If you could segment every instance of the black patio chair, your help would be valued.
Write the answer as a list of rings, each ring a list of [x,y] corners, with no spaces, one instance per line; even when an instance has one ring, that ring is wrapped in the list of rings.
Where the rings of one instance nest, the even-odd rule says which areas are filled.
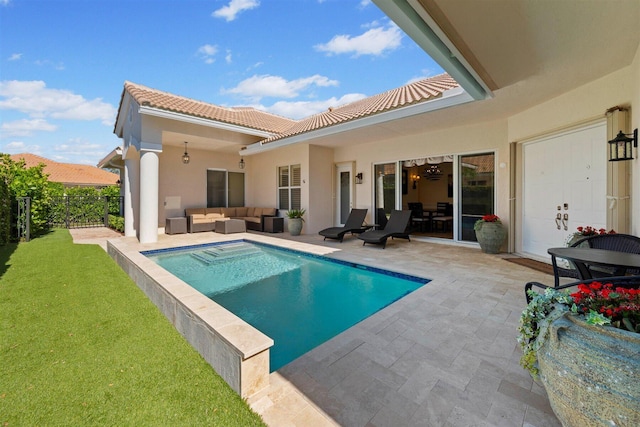
[[[383,244],[383,250],[386,246],[386,242],[389,237],[394,238],[403,238],[411,241],[407,231],[410,225],[411,217],[411,210],[393,210],[387,224],[383,230],[372,230],[364,232],[357,237],[363,241],[363,247],[366,243],[377,244]]]
[[[342,242],[345,234],[349,232],[353,233],[362,231],[362,227],[367,213],[367,209],[352,209],[346,222],[343,227],[332,227],[324,229],[318,232],[320,235],[324,236],[324,241],[327,238],[336,239]]]

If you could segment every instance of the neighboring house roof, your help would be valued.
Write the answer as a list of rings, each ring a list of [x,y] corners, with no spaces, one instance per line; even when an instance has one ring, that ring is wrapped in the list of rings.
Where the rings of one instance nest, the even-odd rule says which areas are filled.
[[[65,163],[60,163],[37,155],[26,153],[22,153],[9,156],[15,162],[24,159],[26,167],[32,167],[37,166],[42,163],[45,164],[44,173],[48,175],[49,181],[61,183],[66,186],[101,186],[116,185],[118,180],[120,179],[119,175],[88,165]]]
[[[417,81],[389,91],[334,108],[299,121],[287,130],[267,139],[261,142],[265,143],[324,128],[385,112],[420,103],[433,100],[442,96],[445,91],[459,87],[458,83],[451,77],[447,73]]]
[[[291,127],[296,121],[248,107],[223,107],[149,88],[141,85],[126,81],[124,87],[123,94],[128,93],[139,105],[201,118],[217,121],[273,133],[280,133]],[[122,100],[119,107],[122,108]]]

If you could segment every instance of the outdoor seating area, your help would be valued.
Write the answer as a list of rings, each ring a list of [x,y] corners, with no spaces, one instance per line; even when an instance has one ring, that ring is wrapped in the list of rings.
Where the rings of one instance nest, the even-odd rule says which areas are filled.
[[[216,207],[214,208],[189,208],[185,209],[185,215],[187,219],[187,231],[191,233],[207,231],[215,231],[217,227],[216,223],[222,221],[227,221],[231,219],[244,221],[247,229],[258,231],[265,231],[265,223],[264,219],[267,217],[277,217],[279,211],[275,208],[249,207]],[[223,230],[223,225],[219,227]]]

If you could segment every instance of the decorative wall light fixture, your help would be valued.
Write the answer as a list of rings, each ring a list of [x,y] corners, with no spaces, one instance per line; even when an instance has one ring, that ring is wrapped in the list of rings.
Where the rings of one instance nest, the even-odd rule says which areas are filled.
[[[637,148],[638,144],[638,129],[636,129],[630,134],[624,134],[621,130],[614,139],[608,141],[609,147],[610,157],[609,161],[618,161],[633,160],[633,153],[632,146]],[[633,135],[633,138],[628,136]]]
[[[439,168],[438,165],[432,165],[430,166],[424,170],[423,175],[426,179],[431,180],[439,180],[442,176],[442,172]]]
[[[240,169],[244,169],[245,167],[245,163],[243,159],[242,157],[238,165]]]
[[[415,190],[417,188],[416,183],[421,179],[420,175],[416,174],[412,174],[411,177],[412,181],[413,179],[412,188]]]
[[[355,184],[362,184],[363,180],[363,174],[362,172],[355,174]]]
[[[187,143],[186,141],[184,142],[185,146],[185,151],[183,155],[182,156],[182,160],[183,164],[188,164],[190,161],[190,157],[187,151]]]

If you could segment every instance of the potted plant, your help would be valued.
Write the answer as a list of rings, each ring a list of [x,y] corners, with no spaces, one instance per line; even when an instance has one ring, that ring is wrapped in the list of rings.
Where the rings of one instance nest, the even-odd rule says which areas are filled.
[[[566,243],[567,248],[579,240],[587,237],[595,235],[613,234],[617,233],[613,229],[608,231],[604,228],[596,229],[595,227],[587,226],[578,226],[576,229],[577,231],[569,235],[565,243]]]
[[[306,212],[305,209],[292,209],[287,211],[288,223],[288,230],[292,236],[297,236],[301,234],[301,232],[304,220],[303,216]]]
[[[605,425],[630,426],[640,425],[638,374],[640,365],[640,289],[627,289],[613,284],[594,281],[588,284],[579,284],[576,293],[562,292],[549,288],[542,295],[529,290],[533,298],[521,315],[518,340],[523,352],[520,363],[536,379],[541,379],[554,412],[564,426],[582,426]],[[637,283],[640,286],[640,276]]]
[[[487,214],[475,222],[474,227],[476,238],[481,247],[482,251],[486,253],[495,254],[499,252],[501,247],[505,240],[507,232],[500,219],[497,215],[491,214]]]

